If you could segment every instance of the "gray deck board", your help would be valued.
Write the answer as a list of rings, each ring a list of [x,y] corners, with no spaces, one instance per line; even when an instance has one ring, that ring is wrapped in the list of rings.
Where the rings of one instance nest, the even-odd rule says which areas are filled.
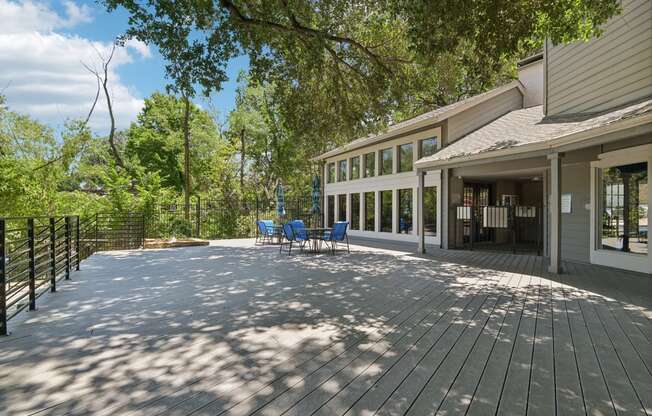
[[[254,246],[252,240],[216,241],[209,247],[108,253],[91,256],[56,293],[41,297],[38,311],[24,314],[11,323],[12,336],[0,339],[0,415],[250,415],[403,415],[588,414],[652,414],[652,303],[649,277],[564,261],[565,275],[549,275],[544,257],[477,251],[444,251],[430,248],[426,256],[417,256],[404,246],[353,245],[351,254],[279,256],[277,247]]]

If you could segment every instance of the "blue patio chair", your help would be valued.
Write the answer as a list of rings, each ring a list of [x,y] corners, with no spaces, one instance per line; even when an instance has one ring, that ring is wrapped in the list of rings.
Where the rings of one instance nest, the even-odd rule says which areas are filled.
[[[281,243],[280,246],[279,253],[281,253],[284,245],[289,245],[288,254],[290,256],[293,243],[297,243],[302,251],[308,239],[303,237],[300,233],[295,232],[294,228],[292,223],[287,223],[283,225],[283,234],[288,243]],[[305,234],[305,228],[304,231]]]
[[[334,255],[337,248],[337,242],[346,242],[347,246],[347,252],[350,253],[349,242],[348,237],[347,230],[349,223],[348,221],[339,221],[334,223],[331,231],[324,233],[322,239],[330,248]]]
[[[271,243],[274,236],[274,224],[272,220],[258,220],[256,221],[258,228],[258,233],[256,242],[260,242],[264,244],[266,241]]]
[[[308,240],[308,237],[305,225],[303,221],[301,220],[294,220],[290,222],[295,233],[299,236],[305,240]]]

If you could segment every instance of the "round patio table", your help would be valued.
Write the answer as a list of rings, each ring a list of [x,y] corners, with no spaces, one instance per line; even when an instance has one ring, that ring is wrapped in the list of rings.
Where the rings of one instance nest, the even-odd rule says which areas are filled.
[[[312,253],[319,253],[321,248],[321,243],[323,235],[327,232],[332,230],[329,228],[324,228],[319,227],[315,228],[305,228],[307,235],[308,239],[307,244],[308,244],[308,248],[307,252]]]

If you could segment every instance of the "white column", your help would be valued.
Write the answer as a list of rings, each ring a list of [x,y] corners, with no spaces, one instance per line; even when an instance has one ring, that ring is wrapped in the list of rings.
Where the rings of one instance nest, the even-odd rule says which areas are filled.
[[[339,214],[339,194],[335,194],[334,197],[334,213],[333,222],[335,222],[339,220],[338,216]]]
[[[423,195],[425,179],[425,172],[419,170],[417,171],[418,179],[417,192],[416,213],[416,229],[418,236],[418,253],[423,254],[426,252],[425,247],[424,221],[423,210]]]
[[[393,189],[392,192],[392,233],[396,234],[400,231],[399,228],[399,206],[398,189]]]
[[[365,193],[360,191],[359,204],[360,219],[359,226],[359,230],[364,230],[365,218],[364,203],[364,199]]]
[[[392,174],[397,174],[399,171],[399,146],[394,146],[392,147],[392,151],[393,157],[392,155],[393,169]]]
[[[549,272],[557,274],[561,272],[561,173],[561,155],[557,153],[548,156],[550,163],[550,202],[549,206],[550,212],[550,261]]]
[[[352,218],[351,199],[351,193],[347,193],[346,213],[346,221],[348,221],[350,226]]]
[[[379,190],[374,192],[375,196],[375,207],[374,205],[375,213],[375,219],[374,217],[375,222],[374,231],[376,232],[380,232],[380,214],[381,210],[380,203],[380,194]]]
[[[328,201],[328,197],[325,193],[323,196],[323,225],[324,227],[328,227],[328,212],[329,206]]]
[[[441,185],[438,191],[440,193],[441,207],[438,214],[441,218],[441,229],[439,230],[440,236],[440,247],[444,249],[449,249],[449,214],[450,210],[449,206],[450,196],[450,182],[449,184],[450,169],[441,169]]]

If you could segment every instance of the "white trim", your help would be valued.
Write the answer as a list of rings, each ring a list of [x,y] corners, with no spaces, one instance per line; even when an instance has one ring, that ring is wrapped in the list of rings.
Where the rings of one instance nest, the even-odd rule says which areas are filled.
[[[324,153],[314,158],[313,160],[321,160],[330,158],[352,151],[388,140],[396,136],[408,133],[411,131],[427,127],[432,124],[438,123],[450,118],[455,115],[467,110],[515,88],[523,95],[525,94],[524,86],[517,80],[514,81],[490,91],[471,97],[456,103],[451,104],[452,108],[448,110],[441,111],[442,109],[435,110],[391,126],[384,132],[364,138],[357,139],[345,145]]]
[[[416,203],[418,188],[418,177],[415,171],[398,174],[369,178],[325,185],[324,194],[326,202],[329,196],[334,196],[336,210],[335,215],[337,219],[339,207],[339,195],[347,194],[347,210],[348,220],[351,221],[351,193],[361,193],[361,230],[350,230],[350,235],[394,240],[418,242],[417,228],[417,208]],[[399,203],[398,192],[402,189],[411,189],[413,204],[413,228],[411,234],[398,234]],[[428,171],[424,178],[424,186],[429,187],[433,186],[437,187],[437,236],[426,236],[426,244],[440,244],[441,239],[442,209],[441,171]],[[380,214],[381,210],[380,191],[391,191],[393,204],[392,209],[392,215],[393,221],[392,232],[380,232]],[[375,198],[375,231],[364,231],[364,192],[374,192]]]
[[[643,162],[647,162],[648,170],[648,184],[652,171],[652,145],[643,145],[601,154],[597,156],[599,160],[591,162],[590,197],[590,239],[589,243],[591,263],[644,273],[652,273],[652,254],[649,249],[647,255],[629,253],[600,249],[598,245],[598,223],[601,212],[598,212],[599,203],[598,198],[598,188],[599,184],[597,173],[598,169],[613,166]],[[648,192],[648,207],[652,207],[652,192]],[[650,210],[648,210],[648,224],[650,224]]]

